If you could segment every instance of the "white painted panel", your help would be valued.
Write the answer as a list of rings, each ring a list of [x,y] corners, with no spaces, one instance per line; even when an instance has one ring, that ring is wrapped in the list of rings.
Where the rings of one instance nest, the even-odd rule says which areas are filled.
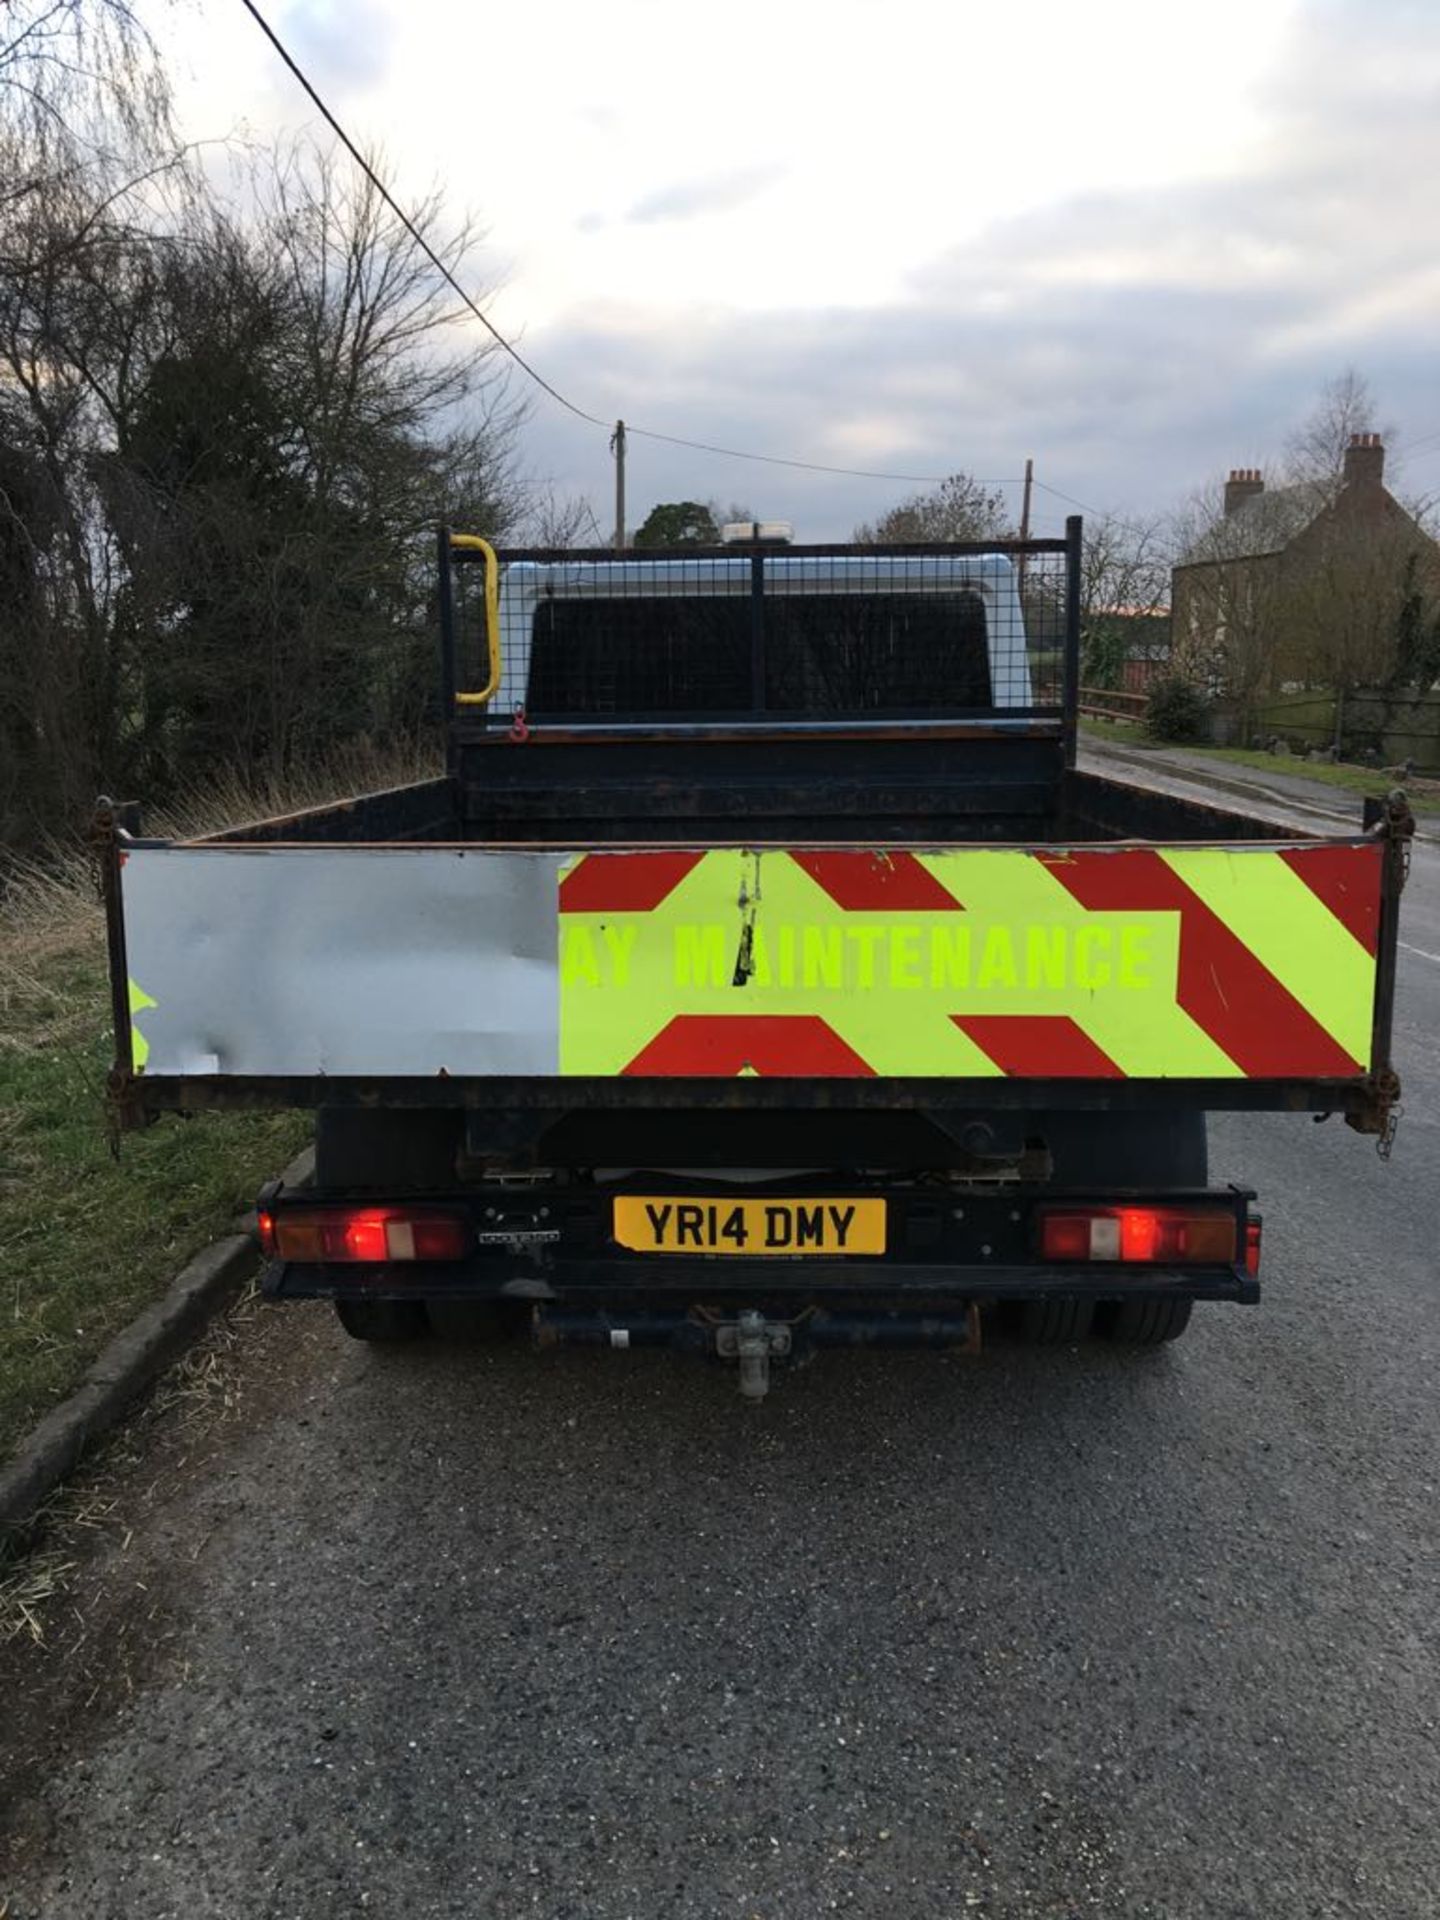
[[[554,1075],[558,1070],[557,894],[562,853],[360,848],[132,848],[121,872],[129,970],[145,1073],[205,1075]]]

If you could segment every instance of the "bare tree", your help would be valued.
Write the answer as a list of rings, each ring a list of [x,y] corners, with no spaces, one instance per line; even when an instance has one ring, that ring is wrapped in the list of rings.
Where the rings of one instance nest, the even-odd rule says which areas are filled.
[[[1370,524],[1363,541],[1328,523],[1319,523],[1298,554],[1287,557],[1279,595],[1280,621],[1277,648],[1286,676],[1336,692],[1334,745],[1343,745],[1346,701],[1359,690],[1383,686],[1394,679],[1409,597],[1418,600],[1421,621],[1431,618],[1439,587],[1433,568],[1417,572],[1417,541],[1414,528],[1398,518],[1394,522]]]
[[[1277,685],[1282,677],[1281,646],[1290,621],[1287,575],[1283,563],[1283,551],[1320,510],[1321,496],[1310,488],[1270,490],[1257,498],[1239,523],[1224,512],[1224,482],[1218,479],[1197,490],[1169,521],[1168,542],[1173,559],[1171,654],[1173,672],[1211,693],[1229,698],[1237,710],[1242,736],[1248,735],[1255,703]]]
[[[1137,520],[1110,514],[1086,520],[1082,553],[1080,619],[1083,680],[1096,686],[1120,686],[1130,637],[1150,637],[1169,609],[1170,559],[1166,525],[1160,518]]]
[[[261,496],[246,502],[260,544],[235,556],[234,587],[258,633],[269,636],[275,664],[261,679],[265,711],[254,715],[251,751],[280,766],[396,720],[417,726],[435,694],[426,626],[431,590],[433,526],[442,518],[503,541],[515,531],[521,499],[513,448],[520,417],[489,343],[461,311],[419,245],[367,179],[310,145],[285,151],[253,184],[259,280],[274,289],[273,442],[283,489],[302,503],[276,515]],[[477,237],[471,225],[442,230],[438,196],[431,196],[411,217],[456,278],[467,275]]]
[[[0,383],[6,394],[0,428],[12,473],[30,478],[0,499],[0,513],[11,521],[12,555],[28,554],[30,574],[21,596],[24,612],[0,621],[0,671],[27,691],[24,739],[15,738],[0,775],[10,807],[71,818],[93,795],[125,707],[122,653],[115,624],[121,568],[115,537],[104,510],[102,475],[133,394],[138,369],[158,343],[150,327],[156,312],[159,251],[132,197],[149,170],[136,174],[118,157],[93,153],[84,166],[36,161],[37,146],[8,129],[0,139],[0,156],[29,166],[29,189],[0,202]]]
[[[759,518],[748,504],[733,501],[723,502],[717,497],[711,497],[706,503],[716,527],[721,529],[728,524],[753,524]]]
[[[193,180],[151,180],[143,202],[115,191],[121,160],[93,154],[74,167],[37,169],[35,190],[0,204],[0,688],[0,826],[11,839],[80,817],[101,786],[162,791],[207,762],[310,760],[354,739],[415,729],[435,700],[429,624],[434,522],[443,517],[505,539],[522,504],[512,449],[517,416],[489,357],[410,237],[372,195],[308,150],[257,181],[242,221],[202,198]],[[461,269],[470,234],[442,236],[430,207],[430,238]]]
[[[915,494],[880,517],[876,522],[856,527],[853,537],[857,544],[911,543],[980,541],[1014,536],[1002,491],[988,489],[972,476],[959,472],[928,493]]]
[[[1324,385],[1312,411],[1286,440],[1283,477],[1287,484],[1315,486],[1327,500],[1333,499],[1343,483],[1346,451],[1354,434],[1377,431],[1374,397],[1364,376],[1352,365]]]
[[[528,544],[543,548],[564,549],[607,544],[588,500],[582,496],[561,494],[552,484],[547,483],[531,488],[524,503],[521,536]]]
[[[1171,663],[1174,674],[1213,694],[1223,694],[1236,704],[1243,733],[1247,733],[1255,700],[1274,686],[1281,638],[1286,629],[1287,607],[1278,555],[1246,560],[1223,553],[1197,560],[1192,549],[1189,565],[1175,574],[1172,613]]]
[[[74,164],[78,153],[132,153],[143,144],[173,145],[168,80],[150,32],[130,0],[4,0],[0,7],[0,124],[25,135],[27,164],[18,174],[7,172],[0,187],[0,200],[28,193],[36,175],[62,164]]]

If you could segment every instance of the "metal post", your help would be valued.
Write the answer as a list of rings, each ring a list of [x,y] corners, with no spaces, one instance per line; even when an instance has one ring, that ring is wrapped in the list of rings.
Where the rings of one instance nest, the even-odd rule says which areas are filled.
[[[1066,593],[1062,705],[1065,766],[1074,769],[1077,753],[1080,661],[1080,619],[1083,519],[1076,514],[1066,519]]]
[[[1033,474],[1033,457],[1027,457],[1025,463],[1020,530],[1020,539],[1022,543],[1028,542],[1030,535]],[[1022,605],[1026,581],[1028,556],[1022,549],[1018,561],[1018,589],[1022,596]]]
[[[610,444],[615,461],[615,523],[614,544],[617,552],[623,552],[626,544],[625,527],[626,512],[625,481],[626,435],[625,422],[618,419]]]
[[[456,691],[456,664],[453,577],[449,527],[442,523],[437,530],[437,566],[443,714],[447,727],[453,715]]]
[[[766,677],[764,627],[764,552],[758,549],[751,555],[751,664],[752,710],[760,712],[766,709]]]
[[[1379,957],[1375,971],[1375,1019],[1371,1028],[1371,1077],[1382,1080],[1390,1072],[1390,1041],[1396,1008],[1396,963],[1400,957],[1400,896],[1405,890],[1405,877],[1409,871],[1409,848],[1415,836],[1415,816],[1401,786],[1386,795],[1373,833],[1384,836],[1384,863],[1380,869],[1380,922],[1374,947]],[[1364,812],[1372,812],[1368,802]]]
[[[127,1088],[134,1071],[133,1043],[129,1004],[128,970],[122,905],[117,809],[107,795],[98,798],[89,838],[100,867],[101,896],[104,904],[115,1051],[115,1061],[112,1088]]]
[[[98,798],[90,836],[92,847],[100,863],[100,882],[105,914],[115,1060],[107,1079],[108,1127],[112,1155],[119,1159],[120,1133],[147,1124],[143,1104],[136,1098],[136,1068],[121,880],[121,821],[128,816],[132,830],[139,831],[138,808],[121,808],[105,796]]]
[[[456,752],[453,737],[456,708],[457,678],[456,642],[451,531],[443,522],[437,530],[438,608],[439,612],[442,722],[447,769],[453,775],[455,770]]]

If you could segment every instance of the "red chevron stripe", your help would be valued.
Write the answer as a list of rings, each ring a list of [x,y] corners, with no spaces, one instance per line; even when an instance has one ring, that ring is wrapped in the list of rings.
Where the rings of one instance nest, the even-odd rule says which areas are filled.
[[[1383,848],[1378,844],[1358,846],[1314,847],[1284,849],[1281,857],[1372,956],[1377,952]]]
[[[647,912],[658,906],[705,856],[695,851],[664,852],[591,852],[564,876],[559,889],[560,912]]]
[[[1059,1015],[953,1015],[949,1017],[1008,1075],[1024,1077],[1085,1078],[1125,1078],[1122,1070],[1071,1017]]]
[[[747,1067],[762,1076],[874,1077],[873,1069],[818,1015],[682,1015],[674,1017],[623,1070],[627,1076],[684,1077],[734,1077]]]
[[[1091,911],[1176,912],[1180,915],[1177,1003],[1210,1035],[1247,1077],[1353,1076],[1363,1071],[1363,1065],[1350,1056],[1153,850],[1127,849],[1036,856],[1079,902]]]
[[[962,906],[910,852],[837,851],[792,852],[790,856],[844,910],[963,911]]]

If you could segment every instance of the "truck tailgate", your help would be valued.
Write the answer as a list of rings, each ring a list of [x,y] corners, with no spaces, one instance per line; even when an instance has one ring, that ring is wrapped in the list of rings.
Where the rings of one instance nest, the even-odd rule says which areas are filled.
[[[129,988],[117,1065],[125,1082],[310,1081],[316,1103],[334,1079],[786,1078],[989,1083],[1015,1081],[1206,1083],[1220,1106],[1236,1083],[1277,1082],[1276,1105],[1297,1105],[1295,1081],[1356,1082],[1384,1065],[1382,899],[1388,870],[1382,841],[931,849],[792,848],[566,852],[432,844],[364,846],[127,843],[121,837],[112,892],[112,956]]]

